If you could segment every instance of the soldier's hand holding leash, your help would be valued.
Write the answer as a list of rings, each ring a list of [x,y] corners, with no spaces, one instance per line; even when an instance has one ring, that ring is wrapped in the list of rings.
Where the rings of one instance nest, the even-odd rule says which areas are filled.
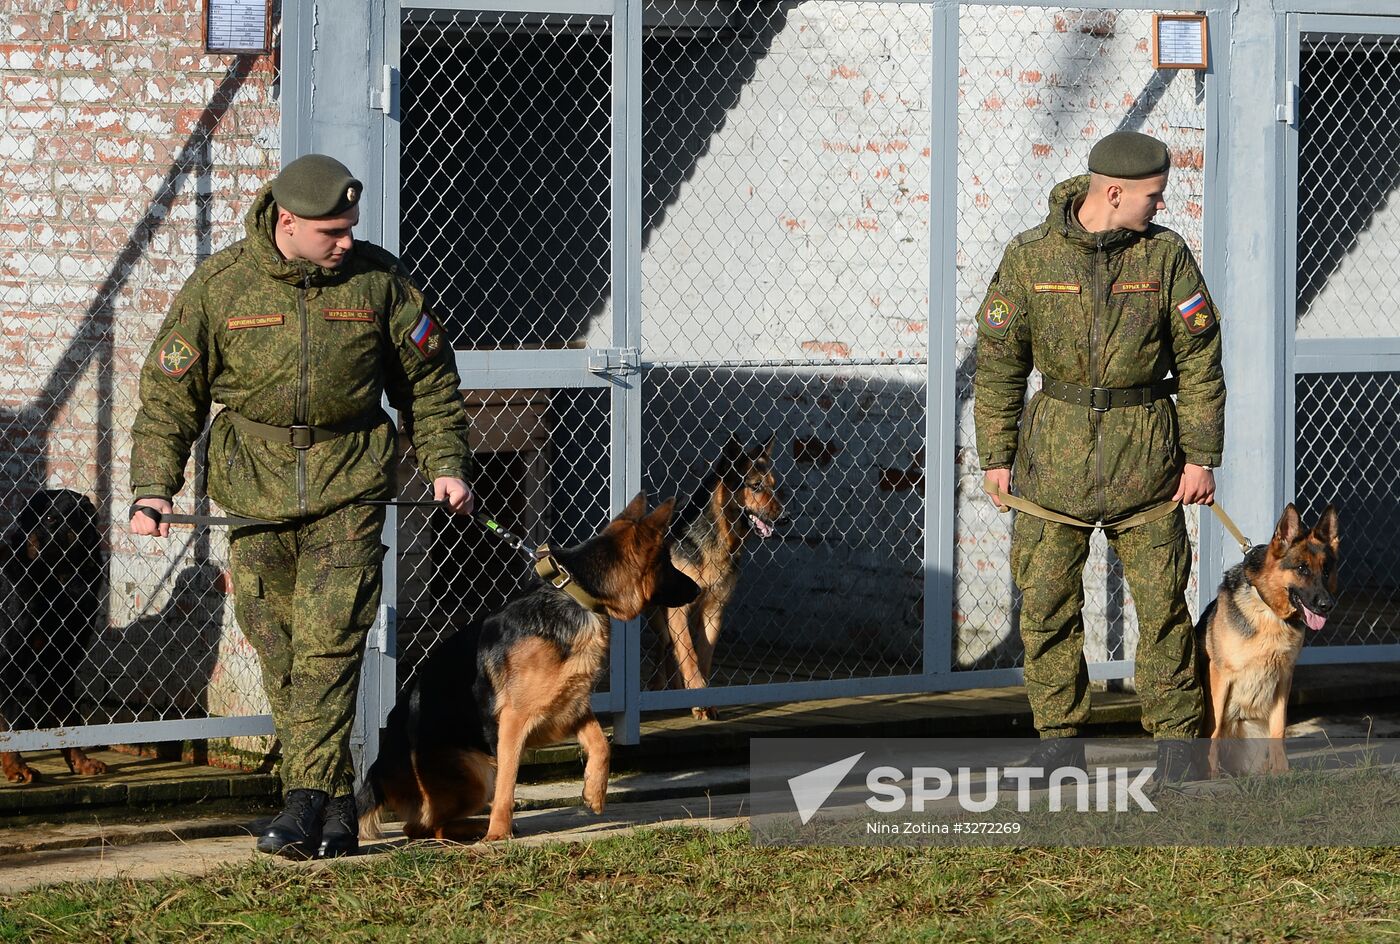
[[[164,538],[169,534],[170,524],[162,519],[173,512],[173,507],[170,501],[157,498],[143,498],[136,501],[132,509],[129,525],[131,532],[138,535],[157,536]],[[151,508],[158,513],[155,517],[136,511],[141,507]]]
[[[444,476],[436,478],[433,483],[433,495],[435,501],[442,502],[455,514],[466,515],[472,515],[474,508],[474,497],[468,485],[462,479]]]
[[[984,491],[992,500],[999,510],[1003,512],[1008,510],[1008,506],[1000,500],[1000,496],[1010,493],[1011,469],[1007,468],[988,469],[984,476]]]
[[[1215,497],[1215,486],[1212,469],[1186,462],[1184,466],[1176,491],[1171,500],[1180,502],[1184,505],[1196,504],[1213,505]]]

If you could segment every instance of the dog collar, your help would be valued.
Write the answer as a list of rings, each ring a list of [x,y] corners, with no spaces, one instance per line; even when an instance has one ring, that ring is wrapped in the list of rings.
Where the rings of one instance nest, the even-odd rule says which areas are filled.
[[[566,593],[584,608],[598,614],[607,615],[607,610],[603,603],[595,598],[579,585],[573,576],[554,556],[549,546],[545,544],[537,548],[534,567],[536,574],[554,587]]]

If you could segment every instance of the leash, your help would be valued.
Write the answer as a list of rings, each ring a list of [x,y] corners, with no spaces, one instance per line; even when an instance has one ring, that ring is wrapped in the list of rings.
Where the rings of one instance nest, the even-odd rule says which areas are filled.
[[[513,533],[487,514],[479,512],[472,519],[485,530],[522,555],[529,563],[537,575],[552,586],[568,595],[583,607],[595,613],[606,615],[605,605],[582,587],[566,567],[555,556],[547,543],[532,549],[522,537]],[[425,500],[417,501],[367,500],[360,504],[403,507],[431,507],[446,508],[445,503]]]
[[[995,499],[1007,507],[1002,512],[1014,508],[1035,517],[1083,529],[1092,530],[1100,527],[1117,530],[1131,527],[1157,520],[1171,513],[1180,506],[1180,501],[1168,500],[1129,517],[1109,522],[1093,523],[1052,511],[1021,497],[1002,493],[994,484]],[[1209,506],[1239,545],[1242,554],[1246,552],[1253,546],[1217,501]]]
[[[162,523],[202,526],[221,526],[240,527],[276,525],[280,523],[271,520],[232,515],[223,516],[191,515],[176,513],[163,513],[152,507],[141,505],[133,505],[129,517],[134,517],[138,512],[147,516],[158,526]]]

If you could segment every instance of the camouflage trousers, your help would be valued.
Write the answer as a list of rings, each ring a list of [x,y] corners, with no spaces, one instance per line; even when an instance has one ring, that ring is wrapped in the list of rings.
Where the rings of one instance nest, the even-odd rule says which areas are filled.
[[[1024,677],[1036,728],[1042,737],[1076,736],[1088,719],[1090,708],[1087,664],[1084,657],[1083,590],[1082,572],[1088,556],[1091,532],[1020,513],[1014,524],[1011,553],[1012,575],[1022,594],[1020,629],[1025,650]],[[1140,626],[1135,668],[1144,728],[1158,738],[1191,738],[1199,735],[1204,700],[1197,675],[1197,657],[1194,630],[1185,599],[1192,555],[1181,509],[1170,515],[1120,532],[1108,530],[1105,535],[1121,560]]]
[[[282,750],[281,776],[284,789],[319,789],[336,796],[350,792],[355,781],[349,744],[367,634],[376,619],[381,592],[383,507],[348,506],[325,516],[280,527],[234,532],[230,553],[236,615],[242,632],[259,655],[264,683]]]

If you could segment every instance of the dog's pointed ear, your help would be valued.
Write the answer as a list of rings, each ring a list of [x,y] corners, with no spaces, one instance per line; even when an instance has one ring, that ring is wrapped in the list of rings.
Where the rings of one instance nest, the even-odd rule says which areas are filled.
[[[1273,537],[1270,544],[1270,553],[1277,557],[1282,557],[1290,545],[1297,541],[1302,531],[1301,522],[1297,508],[1293,503],[1289,503],[1286,507],[1277,523]]]
[[[722,457],[727,463],[732,464],[737,462],[743,455],[743,445],[736,434],[731,432],[722,452]]]
[[[619,517],[634,520],[640,520],[647,514],[647,499],[644,491],[639,491],[624,509]]]
[[[664,502],[646,516],[644,523],[654,527],[663,532],[667,530],[677,500],[673,497]]]
[[[776,444],[776,432],[771,432],[768,436],[762,448],[761,455],[763,457],[771,459],[773,454],[773,450]]]
[[[1338,513],[1333,505],[1329,504],[1321,517],[1312,530],[1312,535],[1320,542],[1329,546],[1335,554],[1339,548],[1339,530]]]

